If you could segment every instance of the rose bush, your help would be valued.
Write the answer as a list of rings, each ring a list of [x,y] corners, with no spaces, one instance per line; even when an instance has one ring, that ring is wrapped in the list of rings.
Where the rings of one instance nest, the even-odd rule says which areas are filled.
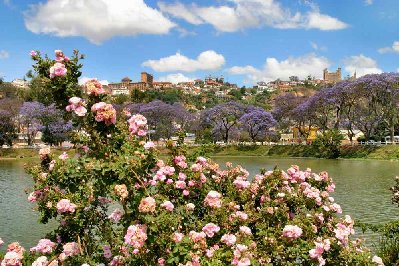
[[[40,151],[41,164],[29,169],[35,184],[29,199],[36,204],[41,215],[40,220],[44,224],[51,220],[58,220],[59,226],[32,248],[28,256],[17,243],[10,244],[2,260],[1,265],[69,265],[290,265],[381,265],[378,257],[373,258],[370,252],[361,245],[361,241],[349,239],[354,232],[353,221],[349,216],[337,217],[343,211],[330,195],[336,187],[326,172],[317,174],[308,169],[301,171],[296,165],[285,171],[273,171],[263,172],[253,177],[242,167],[229,164],[222,168],[211,160],[201,157],[189,162],[181,143],[174,145],[169,142],[170,157],[161,160],[153,143],[146,141],[147,122],[144,116],[117,111],[106,102],[106,97],[100,87],[89,84],[84,99],[72,99],[67,109],[73,117],[76,129],[70,138],[75,145],[75,155],[55,158],[49,150]],[[76,110],[84,105],[88,113]]]

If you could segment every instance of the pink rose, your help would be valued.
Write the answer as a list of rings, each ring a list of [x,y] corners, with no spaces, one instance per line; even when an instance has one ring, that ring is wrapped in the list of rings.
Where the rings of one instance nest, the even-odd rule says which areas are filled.
[[[171,212],[172,210],[173,212],[174,206],[170,201],[166,201],[160,205],[162,207]]]
[[[64,213],[68,212],[73,213],[77,207],[78,206],[73,203],[69,202],[71,201],[67,199],[61,199],[57,204],[57,212],[60,213]]]
[[[299,238],[302,234],[302,229],[299,227],[295,225],[286,225],[283,230],[283,236],[291,240],[293,240]]]
[[[66,69],[64,64],[60,63],[55,63],[55,65],[50,68],[50,78],[53,78],[59,76],[65,76],[67,72],[67,69]]]

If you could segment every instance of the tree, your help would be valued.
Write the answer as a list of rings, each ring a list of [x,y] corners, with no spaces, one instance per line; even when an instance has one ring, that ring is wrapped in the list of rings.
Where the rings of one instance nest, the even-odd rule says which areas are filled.
[[[36,134],[40,131],[43,133],[42,138],[43,141],[50,144],[58,144],[67,139],[67,134],[72,128],[72,123],[65,121],[63,117],[64,113],[60,110],[56,108],[55,104],[47,106],[41,103],[37,102],[24,102],[20,109],[19,117],[19,121],[23,131],[26,136],[28,145],[32,145]]]
[[[0,146],[6,144],[10,146],[12,146],[12,141],[17,137],[15,124],[14,117],[11,112],[4,110],[0,110],[0,118],[1,116],[0,123]]]
[[[182,105],[178,103],[172,104],[165,103],[161,101],[157,100],[151,102],[147,104],[134,104],[127,107],[130,111],[135,113],[139,113],[147,117],[149,128],[154,131],[150,136],[154,139],[164,138],[169,139],[179,130],[187,130],[189,129],[193,119],[193,117]]]
[[[220,133],[224,142],[228,143],[230,135],[232,130],[237,124],[239,119],[243,114],[245,110],[245,106],[239,103],[235,102],[229,102],[227,103],[223,103],[215,106],[215,107],[205,110],[202,115],[202,120],[204,125],[208,125],[212,127],[215,133]]]
[[[249,112],[243,115],[239,120],[240,124],[244,130],[248,133],[253,143],[254,141],[264,138],[270,129],[270,128],[275,126],[277,123],[270,112],[267,112],[261,108],[255,108]]]

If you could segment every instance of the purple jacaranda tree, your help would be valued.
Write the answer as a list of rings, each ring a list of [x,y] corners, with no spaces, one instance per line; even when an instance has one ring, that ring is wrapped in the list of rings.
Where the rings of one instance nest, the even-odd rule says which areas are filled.
[[[9,111],[0,109],[0,146],[4,145],[5,144],[12,146],[12,141],[17,137],[16,132],[16,128],[13,114]]]
[[[195,117],[188,111],[180,103],[168,104],[158,100],[145,104],[146,103],[134,104],[129,105],[125,108],[134,113],[139,113],[143,115],[147,118],[149,127],[152,132],[151,137],[155,139],[163,138],[170,139],[178,130],[182,130],[186,131],[190,129],[191,123]]]
[[[48,106],[38,102],[24,102],[20,109],[19,118],[19,122],[22,132],[25,133],[28,145],[32,145],[36,135],[40,130],[43,134],[42,137],[44,142],[51,144],[58,144],[63,141],[67,139],[67,133],[73,128],[70,122],[64,120],[63,116],[64,112],[56,108],[55,103]]]
[[[205,127],[208,126],[212,127],[212,135],[221,135],[224,142],[228,143],[231,132],[233,128],[237,126],[239,118],[245,113],[246,107],[242,104],[235,102],[226,102],[228,103],[223,103],[215,106],[215,107],[205,110],[202,114],[202,122]]]
[[[376,135],[379,128],[391,128],[391,134],[393,134],[397,119],[398,114],[396,110],[390,110],[394,108],[397,109],[398,97],[395,85],[397,89],[397,76],[391,74],[385,73],[383,74],[376,74],[363,76],[350,84],[349,86],[355,98],[355,104],[353,108],[353,115],[350,119],[357,128],[362,131],[366,139],[369,140],[371,136]]]
[[[307,97],[299,96],[289,93],[282,95],[275,98],[273,111],[272,112],[273,116],[276,120],[278,122],[278,126],[280,130],[287,132],[289,131],[291,126],[293,126],[294,122],[295,115],[294,111],[296,107],[307,100]]]
[[[257,140],[263,139],[273,126],[274,127],[277,123],[270,112],[268,112],[261,108],[254,108],[249,112],[243,115],[239,120],[240,125],[249,135],[253,143]]]
[[[35,137],[42,125],[39,119],[42,113],[45,108],[44,104],[37,102],[24,102],[20,109],[19,119],[20,129],[24,134],[26,138],[28,145],[32,145]]]

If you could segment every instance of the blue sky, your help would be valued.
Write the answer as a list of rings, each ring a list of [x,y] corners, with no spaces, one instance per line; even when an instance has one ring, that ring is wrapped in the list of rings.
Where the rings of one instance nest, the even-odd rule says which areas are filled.
[[[260,81],[268,81],[279,78],[285,79],[294,74],[302,78],[311,75],[319,79],[325,66],[332,71],[339,67],[343,69],[344,75],[374,73],[399,71],[399,1],[395,0],[215,0],[176,0],[170,1],[140,0],[0,0],[0,75],[7,81],[22,77],[32,67],[29,52],[33,49],[52,55],[55,49],[62,49],[67,55],[77,48],[85,55],[83,77],[116,82],[126,76],[139,81],[140,72],[145,71],[154,74],[156,80],[183,81],[213,75],[223,75],[227,81],[241,85],[250,85]]]

